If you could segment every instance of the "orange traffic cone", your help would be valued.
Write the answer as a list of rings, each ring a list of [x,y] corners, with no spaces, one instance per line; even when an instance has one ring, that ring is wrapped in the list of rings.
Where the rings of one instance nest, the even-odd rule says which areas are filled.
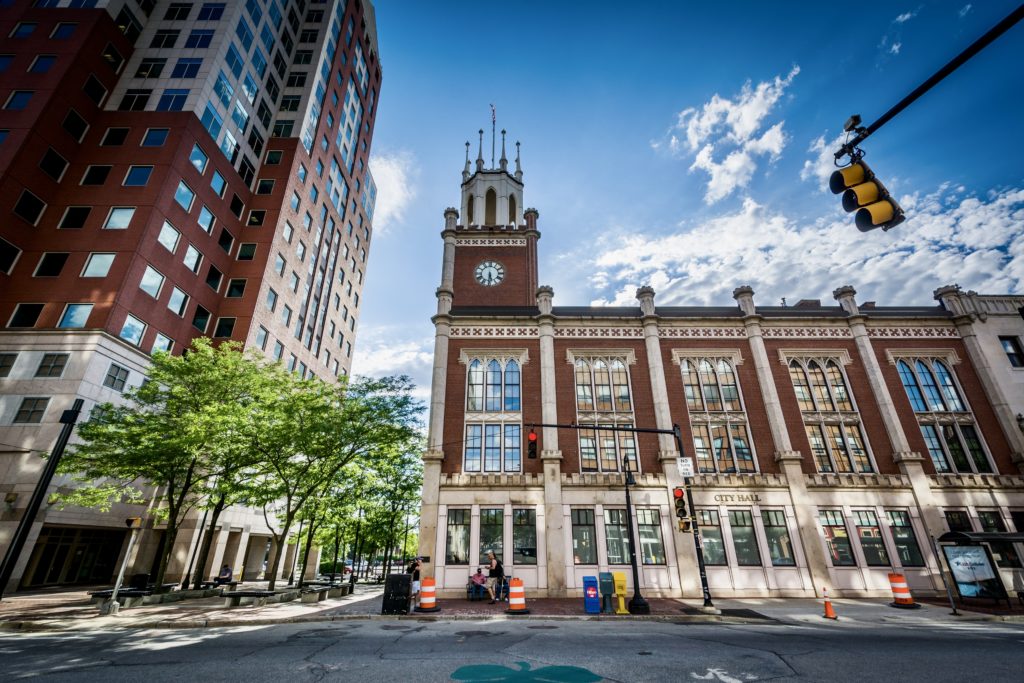
[[[440,611],[440,607],[436,606],[436,583],[435,579],[429,577],[425,577],[421,585],[420,602],[419,606],[415,607],[414,611],[420,613],[430,613]]]
[[[888,576],[890,582],[894,600],[889,606],[906,609],[916,609],[921,606],[916,604],[913,599],[904,575],[897,573],[889,573]]]
[[[526,615],[530,612],[526,607],[525,592],[522,579],[512,578],[510,581],[509,594],[509,606],[505,614],[516,615]]]
[[[824,607],[824,611],[823,618],[834,620],[838,620],[838,616],[835,611],[829,598],[827,587],[823,587]]]

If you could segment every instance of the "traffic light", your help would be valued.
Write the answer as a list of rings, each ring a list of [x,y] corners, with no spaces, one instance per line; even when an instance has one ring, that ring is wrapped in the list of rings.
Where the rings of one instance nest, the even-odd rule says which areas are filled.
[[[536,459],[537,457],[538,437],[535,431],[532,428],[528,435],[528,459]]]
[[[673,490],[674,503],[676,515],[679,519],[687,519],[688,517],[686,491],[684,487],[675,487]]]
[[[842,194],[842,206],[848,212],[856,211],[855,224],[860,231],[865,232],[878,228],[888,230],[904,221],[904,212],[866,163],[856,157],[853,163],[832,173],[828,186],[834,194]]]

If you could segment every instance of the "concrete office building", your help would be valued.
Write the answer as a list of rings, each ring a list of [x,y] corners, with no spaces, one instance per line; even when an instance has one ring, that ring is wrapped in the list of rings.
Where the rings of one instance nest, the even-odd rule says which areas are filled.
[[[757,305],[751,287],[737,286],[733,305],[710,307],[657,306],[652,288],[640,287],[634,307],[555,306],[552,288],[541,285],[538,271],[539,213],[526,206],[518,152],[511,172],[504,151],[497,168],[485,168],[482,153],[463,170],[460,209],[445,209],[431,399],[420,544],[441,595],[458,596],[488,550],[496,550],[508,574],[523,579],[528,596],[580,596],[583,577],[603,571],[628,571],[629,543],[636,543],[643,593],[656,596],[700,596],[693,536],[677,528],[671,489],[682,484],[672,435],[602,431],[601,426],[681,427],[684,455],[694,459],[694,498],[712,595],[742,597],[815,596],[826,586],[839,596],[889,596],[888,571],[902,571],[915,592],[941,593],[940,565],[930,540],[950,530],[1024,531],[1024,434],[1016,416],[1021,404],[1021,295],[984,297],[949,286],[937,289],[933,306],[886,306],[858,301],[853,286],[836,286],[833,304],[808,299],[788,307]],[[1006,587],[1024,586],[1020,544],[992,545]],[[637,474],[633,494],[635,538],[628,536],[622,464],[628,458]],[[530,423],[576,425],[579,429],[538,428],[540,457],[530,461],[525,444]]]
[[[142,382],[152,351],[181,352],[196,335],[243,342],[305,376],[335,381],[349,371],[370,240],[376,191],[368,163],[381,79],[373,6],[357,0],[261,0],[210,2],[39,0],[1,3],[0,10],[0,206],[0,372],[0,496],[0,549],[6,544],[41,470],[40,454],[53,445],[61,412],[81,396],[87,413],[97,401],[118,400],[125,387]],[[38,519],[11,588],[107,581],[125,542],[123,517],[145,511],[133,507],[107,513],[50,507]],[[221,526],[208,572],[227,562],[248,578],[258,575],[273,549],[261,514],[233,508]],[[197,538],[195,519],[181,534],[168,575],[171,581],[184,572]],[[160,526],[146,531],[131,567],[147,572],[161,541]]]

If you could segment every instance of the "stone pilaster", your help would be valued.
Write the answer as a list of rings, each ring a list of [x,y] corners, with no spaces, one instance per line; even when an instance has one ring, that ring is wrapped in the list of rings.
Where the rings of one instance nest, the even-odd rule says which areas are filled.
[[[786,479],[810,575],[816,595],[830,583],[828,568],[825,558],[822,538],[819,532],[815,505],[808,495],[805,478],[802,469],[802,456],[792,446],[763,338],[761,324],[762,317],[757,314],[753,299],[753,290],[747,285],[734,290],[733,295],[744,315],[743,320],[775,448],[775,459]]]
[[[547,562],[547,596],[552,597],[565,597],[567,593],[565,574],[565,542],[562,506],[561,469],[562,456],[558,442],[558,430],[553,427],[543,427],[541,433],[541,458],[543,466],[544,488],[544,515]],[[557,392],[555,374],[554,339],[553,290],[548,286],[540,286],[536,292],[537,304],[540,311],[538,318],[541,378],[541,421],[547,424],[557,424]]]
[[[437,533],[438,523],[439,490],[443,457],[443,452],[439,450],[428,450],[423,456],[424,465],[423,478],[423,491],[420,515],[418,556],[430,558],[423,563],[421,570],[423,576],[436,576],[435,570],[438,563]]]

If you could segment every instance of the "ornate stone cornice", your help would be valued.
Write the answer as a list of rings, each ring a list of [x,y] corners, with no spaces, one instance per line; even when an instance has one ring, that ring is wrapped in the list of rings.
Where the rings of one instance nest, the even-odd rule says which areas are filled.
[[[944,360],[953,365],[959,364],[961,360],[955,349],[947,348],[936,348],[917,347],[913,348],[893,349],[886,349],[885,354],[889,364],[895,365],[898,359],[932,358],[936,358]]]
[[[852,334],[848,326],[838,327],[799,327],[795,326],[777,327],[762,324],[762,332],[763,338],[790,339],[801,339],[805,338],[824,339],[843,339],[852,338]]]
[[[682,359],[719,358],[724,358],[730,360],[734,366],[742,365],[744,361],[740,349],[716,348],[704,348],[690,349],[672,348],[672,362],[676,365],[681,365]]]
[[[523,348],[464,348],[460,350],[459,361],[460,364],[467,365],[474,359],[497,359],[501,361],[514,360],[518,362],[521,366],[529,363],[529,354],[527,349]]]
[[[498,235],[491,237],[485,237],[477,235],[472,238],[459,233],[456,240],[459,246],[500,246],[523,247],[527,246],[528,240],[524,237],[509,237]]]
[[[729,339],[746,338],[747,335],[745,327],[666,327],[664,319],[662,319],[659,329],[659,336],[662,338],[727,338]]]
[[[539,336],[538,326],[524,326],[480,325],[461,325],[451,327],[451,338],[471,338],[475,337],[494,338],[534,338]]]
[[[622,360],[628,365],[633,365],[637,362],[635,350],[630,348],[623,348],[617,349],[613,348],[603,349],[568,349],[566,352],[566,363],[573,364],[580,359],[592,359],[597,358],[618,359]]]
[[[956,339],[960,337],[959,333],[955,327],[917,326],[888,326],[884,327],[868,327],[867,330],[869,338],[886,339],[919,338],[933,338]]]
[[[778,350],[779,362],[784,365],[788,365],[791,360],[800,359],[833,360],[838,362],[842,365],[848,365],[852,363],[852,359],[847,349],[836,349],[784,348]]]

